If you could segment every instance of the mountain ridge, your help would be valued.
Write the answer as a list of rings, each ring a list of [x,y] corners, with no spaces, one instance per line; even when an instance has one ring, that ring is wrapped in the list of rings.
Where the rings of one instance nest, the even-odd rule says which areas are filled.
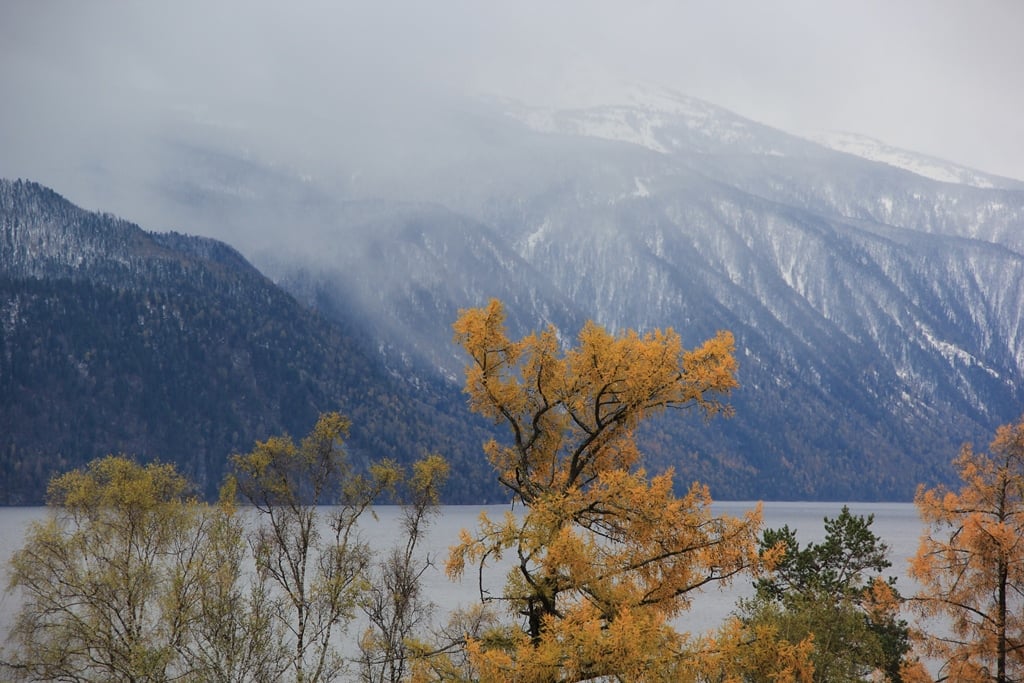
[[[681,428],[675,454],[657,463],[663,466],[693,447],[704,458],[735,462],[738,472],[759,472],[742,487],[727,485],[728,476],[716,475],[713,486],[747,497],[910,497],[917,482],[948,477],[948,464],[961,442],[985,440],[997,424],[1014,419],[1022,404],[1023,330],[1021,326],[1024,193],[953,185],[837,152],[776,130],[753,146],[730,134],[720,145],[711,134],[663,153],[648,148],[645,128],[633,139],[592,139],[572,126],[588,113],[571,110],[565,127],[521,124],[551,144],[523,146],[534,158],[526,169],[494,164],[476,184],[515,188],[504,195],[499,189],[475,205],[472,192],[438,193],[435,201],[496,227],[553,289],[577,304],[581,314],[613,329],[676,325],[692,345],[722,326],[740,333],[741,381],[762,394],[758,399],[736,392],[737,418],[700,432],[695,426]],[[773,383],[791,388],[790,396],[767,390]],[[793,478],[784,484],[772,484],[776,472]],[[600,117],[622,109],[597,108]],[[878,468],[878,478],[858,472]],[[769,408],[773,419],[758,419]]]
[[[479,483],[480,469],[464,448],[471,439],[451,440],[442,430],[454,430],[449,417],[432,405],[429,391],[411,396],[404,385],[381,371],[362,342],[298,303],[249,264],[235,249],[214,240],[173,233],[152,234],[127,221],[81,210],[51,190],[34,183],[0,180],[0,472],[0,503],[35,504],[41,502],[49,476],[108,453],[125,452],[143,459],[174,460],[208,498],[216,495],[231,453],[249,451],[255,442],[280,433],[305,434],[322,411],[341,410],[354,421],[348,450],[361,467],[382,456],[404,460],[441,449],[461,466],[446,497],[453,502],[466,501],[464,491],[476,490],[485,498],[494,491]],[[480,425],[461,423],[460,428],[478,444],[486,437]]]
[[[588,318],[614,331],[673,326],[691,347],[723,328],[737,337],[741,387],[732,395],[737,417],[707,423],[685,416],[661,416],[641,434],[649,470],[675,467],[679,481],[703,480],[717,499],[908,500],[917,484],[951,481],[950,462],[963,441],[984,443],[997,425],[1016,419],[1024,403],[1024,191],[946,183],[834,150],[715,108],[702,109],[696,126],[666,105],[649,131],[667,151],[659,152],[637,142],[578,134],[580,120],[628,121],[622,106],[563,114],[561,128],[539,130],[508,114],[504,103],[459,113],[464,137],[442,136],[444,150],[413,140],[399,168],[341,159],[336,173],[316,180],[225,152],[205,153],[179,146],[160,207],[163,223],[227,239],[274,281],[343,330],[362,335],[362,351],[379,372],[446,407],[449,426],[469,419],[459,392],[464,361],[451,342],[450,326],[460,309],[503,299],[513,336],[551,323],[567,344]],[[480,466],[479,441],[458,447]]]
[[[805,135],[809,139],[830,148],[908,171],[930,179],[953,184],[962,184],[985,189],[1001,189],[1020,190],[1024,189],[1024,181],[987,173],[936,157],[892,146],[872,137],[839,131],[827,131]]]

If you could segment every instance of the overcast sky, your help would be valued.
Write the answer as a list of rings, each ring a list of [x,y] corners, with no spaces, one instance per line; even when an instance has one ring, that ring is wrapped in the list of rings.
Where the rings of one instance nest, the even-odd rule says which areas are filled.
[[[324,121],[324,136],[358,135],[358,124],[331,125],[355,110],[410,106],[464,92],[486,92],[538,104],[572,104],[614,100],[617,84],[638,80],[665,85],[791,132],[834,130],[855,132],[988,171],[1024,179],[1024,2],[1013,0],[859,0],[853,3],[812,0],[635,0],[616,2],[602,0],[487,2],[481,0],[288,2],[278,0],[141,2],[4,0],[0,9],[0,174],[29,175],[46,184],[71,149],[103,150],[131,130],[142,136],[159,132],[169,119],[182,116],[229,126],[258,125],[270,143],[287,146],[294,122]]]

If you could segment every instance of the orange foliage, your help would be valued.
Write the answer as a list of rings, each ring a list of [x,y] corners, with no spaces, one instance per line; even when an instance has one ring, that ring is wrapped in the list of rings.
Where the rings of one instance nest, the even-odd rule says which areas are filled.
[[[740,619],[732,618],[725,623],[714,639],[709,639],[702,643],[700,648],[688,658],[686,669],[689,673],[687,677],[678,679],[703,683],[745,683],[754,681],[768,683],[811,683],[814,679],[814,668],[811,662],[814,646],[814,638],[812,634],[795,644],[781,637],[774,625],[763,624],[752,626],[742,623]]]
[[[597,676],[655,679],[682,655],[685,640],[666,623],[689,606],[689,593],[710,583],[726,581],[756,564],[760,507],[741,518],[714,517],[707,488],[695,483],[681,498],[674,494],[671,470],[650,478],[641,467],[633,432],[643,418],[668,408],[698,409],[708,416],[731,411],[723,400],[736,385],[732,335],[724,331],[695,350],[683,349],[679,336],[669,328],[641,335],[631,331],[615,337],[591,322],[579,334],[578,345],[562,353],[555,328],[514,341],[507,337],[501,303],[493,300],[487,307],[463,311],[454,326],[456,339],[471,356],[465,387],[472,410],[510,426],[510,442],[489,441],[484,449],[500,480],[526,510],[497,521],[483,515],[476,535],[464,531],[460,543],[451,550],[447,568],[451,577],[460,577],[468,565],[483,566],[498,556],[514,560],[501,601],[526,621],[498,646],[471,638],[467,654],[482,680],[580,680]]]
[[[910,573],[923,587],[912,603],[923,616],[946,618],[950,626],[948,634],[940,633],[919,636],[925,654],[944,662],[943,674],[957,681],[1019,681],[1024,671],[1024,483],[1024,417],[1019,423],[999,427],[988,454],[975,453],[970,445],[964,446],[955,462],[963,485],[955,492],[942,487],[931,489],[919,488],[915,502],[928,529],[911,564]]]

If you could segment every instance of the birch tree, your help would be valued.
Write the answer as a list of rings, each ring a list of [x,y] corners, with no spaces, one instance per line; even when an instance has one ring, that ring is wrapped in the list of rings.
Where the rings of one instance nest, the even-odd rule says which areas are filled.
[[[388,460],[373,465],[368,474],[357,473],[346,456],[343,441],[349,430],[349,420],[338,413],[324,413],[299,445],[288,436],[276,436],[257,444],[250,453],[233,457],[238,491],[257,511],[256,527],[249,538],[257,572],[274,599],[272,619],[284,634],[288,655],[283,659],[288,680],[297,683],[323,683],[340,679],[345,670],[345,660],[338,648],[337,636],[354,617],[363,593],[372,558],[369,546],[359,535],[358,522],[374,501],[400,478],[399,467]]]
[[[279,653],[270,624],[261,618],[259,593],[251,592],[241,568],[244,551],[240,523],[230,503],[210,506],[191,496],[189,483],[170,464],[142,464],[123,456],[109,456],[52,479],[48,489],[49,512],[46,519],[29,525],[23,547],[14,554],[9,565],[9,586],[22,601],[14,617],[4,664],[6,680],[45,681],[272,681]]]

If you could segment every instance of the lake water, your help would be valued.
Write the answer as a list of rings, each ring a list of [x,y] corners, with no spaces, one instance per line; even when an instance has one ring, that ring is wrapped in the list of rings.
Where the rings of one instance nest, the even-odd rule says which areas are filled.
[[[485,509],[492,518],[498,518],[507,510],[508,506],[444,506],[433,522],[424,548],[434,560],[435,567],[425,575],[426,593],[442,614],[460,605],[469,605],[478,600],[477,575],[469,572],[463,582],[451,582],[444,576],[443,567],[448,547],[457,541],[460,528],[474,529],[481,511]],[[907,561],[916,551],[922,528],[915,507],[909,503],[852,503],[848,506],[853,514],[874,514],[875,520],[871,530],[889,545],[893,566],[888,574],[899,577],[897,586],[905,596],[913,593],[913,585],[906,577]],[[801,542],[818,541],[824,536],[823,517],[837,517],[844,503],[769,502],[764,504],[764,525],[770,529],[786,525],[795,530]],[[719,625],[734,608],[737,598],[751,594],[750,578],[741,577],[727,590],[710,589],[697,596],[690,611],[678,621],[678,628],[693,633],[702,633]],[[22,545],[25,528],[30,521],[43,518],[46,508],[0,508],[0,560],[5,568],[10,555]],[[388,548],[396,537],[399,521],[396,507],[376,507],[378,521],[366,520],[365,536],[380,549]],[[16,598],[0,593],[0,639],[6,636],[7,627],[17,606]],[[754,502],[716,502],[713,507],[717,513],[739,515],[753,508]],[[488,586],[496,595],[504,585],[504,573],[499,570],[488,573]]]
[[[448,546],[456,542],[461,528],[474,529],[481,510],[486,510],[492,519],[500,517],[507,510],[508,506],[447,506],[435,521],[429,536],[430,551],[438,558],[436,571],[429,573],[426,586],[432,601],[446,609],[459,605],[472,604],[479,596],[476,574],[468,572],[461,583],[450,582],[442,572]],[[916,552],[922,528],[916,509],[912,503],[847,503],[852,514],[875,516],[871,529],[890,547],[890,560],[893,565],[886,575],[898,577],[897,586],[905,596],[914,592],[913,584],[907,576],[907,562]],[[795,530],[801,543],[823,540],[824,534],[823,519],[840,515],[844,503],[798,502],[769,502],[763,504],[764,528],[778,528],[786,525]],[[751,579],[741,576],[726,590],[712,588],[696,595],[691,609],[677,622],[678,629],[697,634],[716,628],[733,610],[738,598],[752,594]],[[752,509],[757,504],[752,502],[715,502],[713,508],[716,513],[738,516]],[[384,537],[397,529],[394,510],[377,509]],[[504,571],[493,571],[488,574],[491,592],[498,594],[504,584]]]

